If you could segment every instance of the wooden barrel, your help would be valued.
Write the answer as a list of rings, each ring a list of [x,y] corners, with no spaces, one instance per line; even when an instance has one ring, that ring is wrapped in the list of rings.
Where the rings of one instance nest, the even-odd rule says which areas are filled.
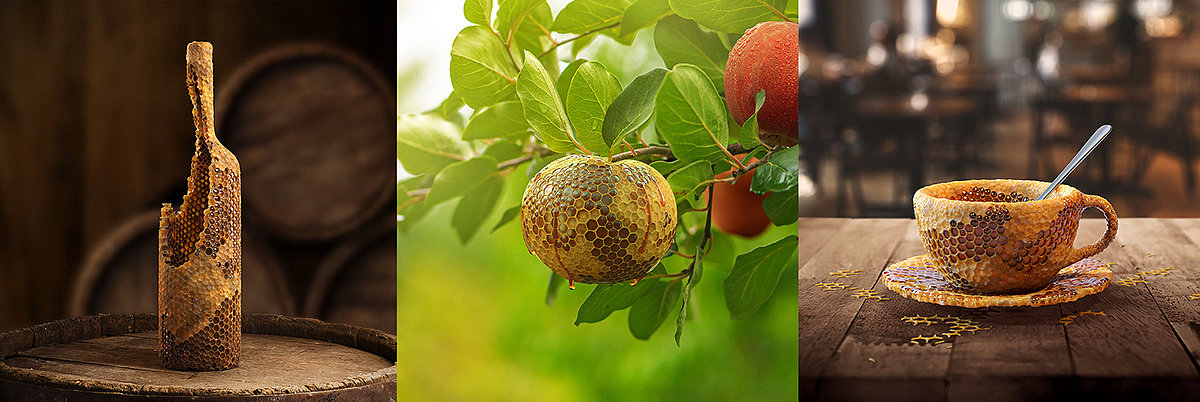
[[[157,311],[157,292],[158,268],[157,251],[159,210],[141,213],[127,220],[105,236],[101,242],[90,251],[76,278],[68,308],[71,317],[101,313],[140,313]],[[295,314],[295,303],[274,252],[255,233],[253,228],[243,225],[242,311],[252,313],[266,313]]]
[[[157,321],[153,313],[86,316],[51,322],[0,334],[0,400],[136,400],[154,399],[177,400],[209,399],[226,400],[322,400],[337,401],[390,400],[396,397],[396,338],[380,331],[310,319],[267,314],[248,314],[243,317],[243,354],[240,366],[225,371],[187,372],[164,369],[158,361]]]
[[[355,229],[383,208],[394,190],[395,180],[394,141],[395,91],[370,64],[347,52],[319,45],[292,45],[265,53],[240,67],[217,93],[216,135],[238,157],[243,175],[244,209],[275,235],[292,241],[318,241],[331,239]]]
[[[393,220],[391,225],[376,228],[349,238],[333,249],[318,267],[305,302],[304,315],[328,321],[344,323],[378,329],[390,333],[396,333],[396,250],[396,230]]]

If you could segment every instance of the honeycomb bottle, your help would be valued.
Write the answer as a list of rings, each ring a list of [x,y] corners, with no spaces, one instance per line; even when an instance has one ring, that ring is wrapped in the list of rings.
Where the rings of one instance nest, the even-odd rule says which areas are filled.
[[[240,167],[235,157],[216,139],[213,126],[212,46],[205,42],[192,42],[187,49],[187,83],[193,107],[196,140],[195,153],[192,159],[187,192],[178,211],[166,203],[161,210],[159,237],[158,317],[159,325],[159,357],[164,367],[177,370],[200,371],[222,370],[236,367],[240,361],[241,331],[241,198]]]

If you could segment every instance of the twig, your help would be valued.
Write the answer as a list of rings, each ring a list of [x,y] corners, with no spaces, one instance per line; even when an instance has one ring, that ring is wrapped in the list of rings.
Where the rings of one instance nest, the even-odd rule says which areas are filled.
[[[630,159],[637,156],[650,155],[658,155],[666,157],[673,160],[674,156],[670,148],[657,146],[649,146],[647,147],[633,150],[617,154],[612,157],[614,162],[626,159]]]
[[[675,159],[674,155],[670,148],[658,146],[648,146],[617,154],[613,156],[613,162],[645,155],[655,155],[664,156],[668,159]],[[740,144],[732,144],[725,148],[725,151],[731,154],[745,153],[749,151]]]
[[[681,277],[685,276],[690,275],[691,271],[691,267],[680,271],[676,273],[670,274],[663,274],[647,276],[639,280],[639,282],[651,279],[664,278],[670,278]]]
[[[539,156],[545,156],[553,154],[554,151],[547,149],[538,149],[529,154],[502,162],[497,165],[497,170],[502,170],[519,165],[520,164],[531,160],[535,154]]]
[[[538,58],[543,57],[560,46],[582,38],[600,31],[618,26],[621,23],[617,22],[612,24],[591,30],[578,35],[567,39],[560,42],[556,42],[540,54],[539,53]]]

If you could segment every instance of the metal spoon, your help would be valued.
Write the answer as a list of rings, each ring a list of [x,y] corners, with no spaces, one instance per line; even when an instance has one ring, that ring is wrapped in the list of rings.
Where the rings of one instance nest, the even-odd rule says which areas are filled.
[[[1074,170],[1107,135],[1111,129],[1111,125],[1101,125],[1087,141],[1079,151],[1053,181],[1049,186],[1036,200],[1042,200],[1048,197],[1051,192]]]

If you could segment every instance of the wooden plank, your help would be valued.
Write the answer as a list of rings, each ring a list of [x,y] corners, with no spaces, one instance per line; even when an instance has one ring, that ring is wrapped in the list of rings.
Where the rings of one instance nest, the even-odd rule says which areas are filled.
[[[230,370],[200,373],[169,370],[160,367],[157,356],[157,340],[143,336],[113,336],[27,350],[3,361],[10,366],[35,370],[54,376],[144,385],[215,388],[235,390],[250,390],[272,387],[301,387],[305,385],[326,383],[365,374],[391,366],[389,362],[379,356],[360,350],[335,344],[311,340],[296,342],[293,338],[273,335],[243,334],[243,354],[240,366]]]
[[[837,291],[823,291],[815,286],[818,282],[832,282],[830,272],[845,269],[859,269],[862,273],[839,280],[848,286],[871,287],[884,267],[880,263],[888,260],[905,232],[911,229],[913,221],[900,219],[865,219],[848,221],[843,229],[830,237],[829,245],[820,250],[807,261],[802,262],[799,274],[798,286],[800,290],[798,308],[800,334],[798,342],[801,346],[799,360],[801,383],[801,398],[810,397],[816,392],[816,380],[832,358],[854,317],[863,303],[863,299],[845,297]]]
[[[865,299],[835,356],[823,374],[820,388],[821,398],[846,399],[870,399],[885,388],[889,400],[902,401],[941,400],[945,389],[944,380],[951,354],[950,343],[933,344],[926,342],[911,343],[911,338],[918,336],[934,336],[949,331],[950,324],[916,325],[901,319],[908,316],[956,316],[960,308],[916,301],[902,296],[888,289],[882,280],[882,270],[891,264],[925,253],[915,226],[907,226],[902,233],[903,237],[891,256],[871,267],[875,274],[869,287],[888,300]],[[842,297],[853,298],[851,290],[841,290]],[[903,382],[893,381],[897,378],[904,378]]]
[[[827,245],[833,235],[844,228],[850,220],[838,218],[801,218],[798,222],[798,260],[802,264],[810,259],[820,249]]]
[[[1082,377],[1145,377],[1174,378],[1194,380],[1200,377],[1162,312],[1158,308],[1147,284],[1135,284],[1131,286],[1113,285],[1103,292],[1061,305],[1063,313],[1068,315],[1086,311],[1101,312],[1105,315],[1081,315],[1065,326],[1075,375]],[[1160,241],[1177,241],[1179,237],[1160,231],[1150,234],[1157,221],[1143,219],[1127,219],[1122,221],[1114,243],[1096,257],[1101,260],[1120,264],[1113,267],[1119,279],[1132,273],[1132,267],[1146,263],[1145,246]],[[1089,219],[1081,222],[1081,231],[1094,231],[1101,221]],[[1160,278],[1147,278],[1147,282],[1163,280]],[[1162,247],[1164,254],[1169,247]]]

